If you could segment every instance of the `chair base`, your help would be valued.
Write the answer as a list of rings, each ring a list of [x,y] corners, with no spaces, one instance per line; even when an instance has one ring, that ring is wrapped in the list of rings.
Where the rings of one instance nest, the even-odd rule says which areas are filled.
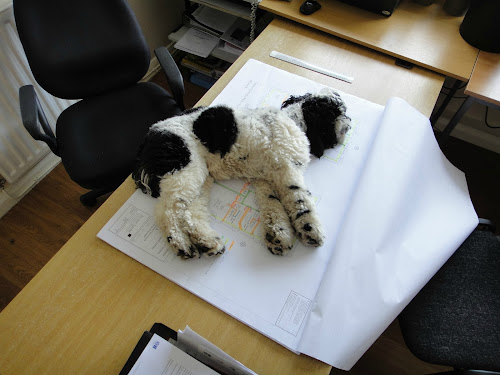
[[[112,187],[114,188],[106,188],[93,190],[88,192],[84,194],[80,197],[80,201],[84,206],[91,207],[96,205],[97,203],[97,198],[98,198],[109,193],[110,193],[116,189],[116,187]]]

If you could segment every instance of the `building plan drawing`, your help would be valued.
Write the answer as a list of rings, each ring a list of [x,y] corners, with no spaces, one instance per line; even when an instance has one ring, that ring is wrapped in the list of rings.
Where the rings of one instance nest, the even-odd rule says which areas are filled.
[[[226,245],[226,252],[219,256],[183,260],[170,251],[155,222],[154,211],[156,200],[137,190],[100,231],[98,237],[124,253],[297,354],[303,353],[348,371],[471,232],[479,221],[470,200],[465,175],[449,163],[439,149],[428,119],[400,98],[391,98],[384,107],[339,91],[347,106],[347,115],[352,118],[352,126],[343,145],[336,146],[320,158],[313,157],[305,175],[305,182],[314,197],[326,238],[322,247],[309,249],[296,240],[290,253],[282,257],[271,254],[265,247],[258,206],[252,185],[241,180],[217,181],[212,186],[210,201],[210,225],[222,238]],[[236,108],[278,107],[290,95],[321,92],[333,89],[250,58],[211,105],[223,104]]]

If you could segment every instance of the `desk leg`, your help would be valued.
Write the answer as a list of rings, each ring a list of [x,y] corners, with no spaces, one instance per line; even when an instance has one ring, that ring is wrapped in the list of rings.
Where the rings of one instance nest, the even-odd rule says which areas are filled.
[[[432,126],[434,126],[438,120],[449,103],[456,93],[462,82],[461,81],[457,79],[450,90],[445,99],[434,115],[431,116],[430,121]]]
[[[462,104],[458,110],[452,118],[446,127],[438,138],[438,142],[440,146],[443,146],[446,142],[449,136],[460,120],[465,113],[470,107],[475,100],[472,96],[468,96],[466,100]]]

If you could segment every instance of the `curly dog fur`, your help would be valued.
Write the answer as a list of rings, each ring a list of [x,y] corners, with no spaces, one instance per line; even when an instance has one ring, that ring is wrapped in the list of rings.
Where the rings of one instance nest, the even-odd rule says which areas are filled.
[[[290,98],[283,103],[281,109],[269,108],[234,110],[225,106],[201,107],[186,111],[182,115],[162,121],[152,126],[139,153],[137,165],[132,177],[143,192],[159,198],[156,208],[156,221],[164,234],[171,249],[184,258],[221,254],[225,248],[218,235],[209,225],[208,199],[213,179],[219,180],[240,178],[251,182],[255,188],[268,250],[277,255],[284,255],[292,246],[295,234],[306,246],[322,246],[324,238],[311,196],[304,183],[303,174],[310,160],[310,153],[320,158],[325,150],[343,142],[345,135],[350,128],[350,118],[346,116],[346,105],[337,93],[325,95],[308,94]]]

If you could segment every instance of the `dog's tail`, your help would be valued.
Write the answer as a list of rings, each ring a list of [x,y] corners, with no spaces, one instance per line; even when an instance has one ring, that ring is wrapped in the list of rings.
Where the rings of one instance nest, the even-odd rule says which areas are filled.
[[[305,132],[310,144],[310,152],[317,157],[321,157],[327,149],[331,148],[340,143],[344,142],[345,135],[350,129],[350,119],[346,114],[346,106],[339,94],[330,91],[328,94],[320,95],[306,94],[302,96],[292,96],[282,104],[282,109],[288,108],[292,111],[301,111],[301,116],[290,116],[296,121],[303,122],[303,124],[298,124]]]

